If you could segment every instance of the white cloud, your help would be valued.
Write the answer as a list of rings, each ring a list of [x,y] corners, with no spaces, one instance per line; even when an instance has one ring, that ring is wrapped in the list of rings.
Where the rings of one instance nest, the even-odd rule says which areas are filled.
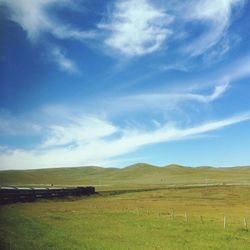
[[[15,118],[10,115],[9,113],[2,111],[0,111],[0,135],[4,135],[9,136],[9,135],[13,136],[24,135],[31,135],[38,134],[40,133],[42,129],[41,126],[36,123],[28,121],[24,119]]]
[[[149,144],[194,138],[205,133],[228,126],[245,121],[250,120],[250,113],[245,113],[225,119],[194,125],[176,126],[177,121],[169,116],[167,123],[153,120],[147,121],[155,126],[144,126],[139,122],[133,123],[128,126],[114,123],[104,117],[75,113],[73,114],[70,109],[60,106],[48,106],[43,109],[37,117],[44,116],[43,122],[29,122],[29,119],[23,119],[17,123],[19,128],[14,127],[18,132],[24,120],[30,124],[39,124],[40,138],[40,143],[31,150],[18,149],[13,150],[6,148],[0,153],[1,168],[6,169],[15,168],[19,169],[26,168],[58,167],[88,165],[99,165],[111,163],[114,158],[123,156]],[[143,94],[135,96],[125,97],[126,99],[119,98],[116,103],[112,103],[112,109],[117,108],[121,111],[120,103],[125,103],[127,108],[133,110],[139,109],[148,111],[151,106],[156,104],[158,109],[165,103],[175,107],[184,102],[188,102],[193,103],[197,102],[206,104],[214,101],[222,96],[229,87],[229,83],[225,81],[223,84],[217,84],[211,94],[199,94],[191,92],[187,93],[149,94]],[[234,79],[241,76],[235,67]],[[13,131],[11,135],[16,135]]]
[[[64,39],[68,38],[80,40],[94,37],[95,36],[94,32],[90,31],[84,31],[77,29],[73,27],[69,24],[65,24],[60,20],[53,18],[50,13],[51,9],[56,7],[61,6],[69,8],[74,6],[75,2],[68,0],[10,0],[2,0],[0,3],[7,7],[9,11],[10,19],[20,25],[24,31],[26,31],[29,39],[33,41],[37,41],[43,33],[47,32],[60,39]]]
[[[108,35],[104,42],[108,46],[127,56],[138,56],[151,53],[160,49],[163,43],[171,33],[170,29],[168,28],[169,24],[172,20],[172,18],[164,12],[164,10],[156,8],[147,0],[121,0],[116,2],[113,10],[112,10],[110,18],[105,22],[98,25],[99,28],[107,31]]]
[[[217,84],[213,89],[211,94],[200,94],[193,91],[195,90],[187,90],[184,88],[180,91],[167,91],[161,90],[156,92],[146,93],[142,93],[109,98],[110,99],[105,100],[105,104],[102,105],[106,111],[109,110],[114,113],[131,112],[144,111],[148,112],[153,109],[154,110],[162,111],[167,112],[167,111],[176,110],[177,108],[185,103],[186,107],[189,102],[192,106],[194,102],[204,104],[208,104],[213,102],[220,98],[229,88],[229,82],[221,79],[221,83]],[[203,86],[200,83],[199,90],[208,92],[211,88],[211,84],[208,86]]]
[[[221,69],[216,73],[211,74],[209,77],[206,75],[198,78],[194,81],[173,84],[173,87],[156,89],[149,91],[143,91],[136,94],[126,94],[119,96],[112,96],[108,98],[101,99],[97,104],[97,108],[104,111],[110,115],[131,114],[145,114],[150,115],[152,119],[156,119],[156,117],[152,117],[152,114],[163,114],[168,116],[168,113],[176,113],[180,112],[182,116],[185,116],[184,112],[190,108],[197,111],[203,108],[200,104],[209,105],[221,98],[229,90],[232,85],[237,84],[237,81],[250,76],[250,56],[246,55],[245,57],[235,61]]]
[[[160,50],[165,45],[171,46],[174,44],[168,42],[175,41],[174,50],[179,51],[179,49],[192,57],[203,55],[210,50],[210,55],[207,55],[207,60],[214,60],[225,55],[230,49],[231,43],[236,39],[231,39],[232,35],[229,36],[229,29],[235,15],[234,11],[243,6],[245,0],[212,0],[170,1],[130,0],[118,0],[114,5],[110,12],[108,12],[108,18],[97,26],[104,31],[107,35],[104,42],[107,46],[127,56],[138,56],[151,53]]]
[[[211,72],[211,76],[210,77],[206,75],[202,78],[200,80],[196,80],[196,83],[189,83],[189,87],[187,88],[189,92],[196,92],[203,89],[213,86],[215,86],[214,93],[215,94],[220,92],[220,91],[224,92],[228,90],[230,86],[230,85],[237,84],[237,81],[250,76],[250,55],[248,54],[245,56],[235,60],[227,65],[221,68],[218,68],[218,71]]]
[[[54,17],[57,15],[53,15],[56,8],[66,8],[70,9],[75,10],[77,5],[76,1],[64,0],[1,0],[0,4],[4,6],[8,9],[9,19],[16,23],[26,32],[28,37],[30,41],[38,43],[47,33],[53,36],[58,39],[69,39],[80,40],[80,41],[92,38],[96,35],[94,31],[85,31],[74,27],[68,23]],[[77,67],[73,61],[66,57],[58,47],[55,46],[47,52],[52,56],[51,60],[57,63],[60,69],[67,72],[72,73],[79,73]],[[42,41],[45,42],[44,38]]]
[[[79,73],[79,70],[74,62],[65,56],[65,54],[57,47],[53,47],[51,50],[52,60],[57,63],[61,70],[70,73]]]
[[[145,55],[158,51],[165,47],[172,46],[171,39],[175,39],[180,42],[175,43],[174,48],[169,47],[172,52],[181,50],[194,57],[202,55],[212,48],[215,50],[206,59],[211,60],[228,52],[230,48],[230,39],[228,39],[228,30],[232,21],[233,15],[233,10],[243,5],[244,0],[207,0],[175,1],[129,0],[119,0],[114,2],[110,7],[106,17],[98,24],[96,30],[83,30],[72,25],[60,17],[55,15],[58,8],[72,9],[73,12],[83,8],[83,5],[77,5],[77,1],[65,0],[1,0],[0,4],[6,6],[9,11],[9,18],[13,21],[20,25],[27,34],[29,39],[34,42],[39,40],[44,34],[49,34],[58,39],[71,39],[83,41],[90,38],[95,44],[97,40],[113,50],[129,57]],[[197,25],[202,31],[200,36],[192,33],[192,24]],[[186,66],[180,69],[186,71]],[[219,45],[216,50],[215,45]]]
[[[192,56],[197,56],[202,54],[220,42],[227,34],[228,29],[231,23],[232,14],[233,8],[237,6],[241,6],[244,2],[244,0],[200,0],[196,1],[193,1],[187,5],[185,5],[186,11],[185,19],[190,22],[190,21],[194,21],[204,25],[206,31],[197,39],[196,39],[184,49]],[[228,50],[228,46],[226,49]]]
[[[242,79],[242,78],[250,76],[250,57],[248,54],[246,57],[242,58],[241,59],[236,61],[231,65],[227,68],[227,72],[229,72],[223,77],[231,81],[236,80]]]
[[[2,3],[6,6],[8,7],[10,18],[13,21],[17,23],[27,32],[28,36],[31,40],[34,40],[39,36],[40,32],[50,29],[51,23],[51,22],[47,15],[45,11],[48,6],[55,3],[57,1],[43,0],[38,0],[34,1],[26,0],[14,0],[10,1],[6,0],[3,0]]]
[[[227,91],[230,85],[229,86],[229,82],[225,82],[225,83],[215,86],[214,92],[209,96],[205,97],[205,102],[213,101],[217,99],[223,95],[225,91],[226,92]]]
[[[189,66],[180,64],[181,63],[174,63],[172,64],[168,64],[161,67],[161,70],[164,71],[168,71],[175,70],[183,72],[188,72],[190,71]]]
[[[19,149],[0,152],[1,169],[23,169],[49,167],[54,167],[92,165],[101,164],[105,162],[109,162],[112,158],[126,154],[147,145],[161,142],[165,142],[190,138],[211,131],[215,130],[238,123],[250,120],[250,113],[246,113],[218,121],[208,122],[201,125],[187,128],[179,128],[172,126],[164,125],[154,130],[146,131],[137,130],[136,128],[124,130],[119,137],[111,139],[103,138],[104,133],[100,133],[100,137],[86,138],[82,138],[78,139],[75,135],[71,138],[77,141],[77,145],[73,147],[70,146],[58,148],[45,149],[37,149],[28,151]],[[107,134],[113,135],[119,129],[112,125],[111,124],[112,129]],[[101,121],[104,125],[106,121]],[[110,123],[106,124],[109,128]],[[66,130],[63,131],[67,133]]]
[[[101,138],[106,137],[115,133],[118,132],[118,128],[106,121],[93,117],[86,116],[81,118],[80,117],[71,119],[70,124],[58,125],[51,125],[47,127],[48,133],[45,140],[40,147],[44,148],[52,146],[52,147],[57,146],[61,146],[73,143],[79,144],[80,143],[88,143],[94,140]]]

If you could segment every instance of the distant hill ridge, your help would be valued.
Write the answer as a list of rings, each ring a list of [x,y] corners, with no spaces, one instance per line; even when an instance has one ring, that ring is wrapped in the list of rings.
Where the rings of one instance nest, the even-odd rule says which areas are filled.
[[[239,183],[246,184],[250,184],[250,166],[231,167],[221,168],[217,168],[209,166],[193,167],[188,167],[176,164],[173,164],[161,167],[145,163],[138,163],[122,168],[106,168],[95,166],[44,169],[30,170],[14,170],[0,171],[0,185],[48,185],[52,184],[57,185],[85,185],[108,186],[118,187],[119,186],[145,186],[181,184],[199,184],[206,183],[210,184],[221,183],[234,184]]]

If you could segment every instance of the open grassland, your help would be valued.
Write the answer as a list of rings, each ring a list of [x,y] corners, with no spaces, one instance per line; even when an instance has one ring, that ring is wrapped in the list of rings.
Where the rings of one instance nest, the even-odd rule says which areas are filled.
[[[122,193],[114,195],[105,192],[95,196],[76,199],[52,200],[45,200],[32,203],[20,203],[1,206],[0,225],[0,231],[1,249],[117,249],[221,249],[250,249],[250,233],[242,222],[244,217],[250,221],[250,187],[230,186],[222,186],[218,187],[201,187],[171,188],[148,191]],[[226,228],[224,231],[224,216],[226,216]]]
[[[181,186],[184,185],[195,185],[234,184],[232,185],[242,184],[246,185],[250,183],[250,167],[219,168],[205,167],[193,168],[176,165],[172,165],[164,167],[158,167],[147,164],[136,164],[122,169],[112,168],[90,167],[66,168],[18,171],[0,171],[0,185],[25,186],[47,186],[52,184],[55,186],[84,186],[93,185],[99,190],[135,189],[144,188],[154,188],[165,187],[173,185]]]

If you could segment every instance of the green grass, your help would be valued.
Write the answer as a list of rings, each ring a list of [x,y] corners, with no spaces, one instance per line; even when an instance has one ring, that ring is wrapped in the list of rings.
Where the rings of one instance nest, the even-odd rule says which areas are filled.
[[[143,188],[164,187],[174,185],[203,185],[207,182],[209,184],[250,184],[250,167],[220,168],[203,167],[195,168],[184,167],[176,165],[172,165],[164,167],[158,167],[146,164],[136,164],[122,169],[112,168],[90,167],[66,168],[45,169],[37,170],[15,171],[0,171],[0,185],[27,186],[36,186],[40,185],[45,186],[53,184],[59,186],[94,185],[99,190],[134,189]]]
[[[88,167],[15,171],[0,171],[0,185],[27,186],[46,186],[52,184],[59,186],[94,185],[101,194],[89,197],[47,200],[39,200],[33,203],[20,203],[0,206],[0,249],[120,249],[241,249],[249,249],[250,243],[250,232],[244,228],[243,217],[250,221],[250,167],[220,168],[203,167],[197,168],[191,168],[174,165],[161,168],[146,164],[136,164],[123,169],[92,167]],[[225,231],[223,225],[224,215],[227,219],[227,227]],[[187,212],[188,220],[186,222],[185,213]]]
[[[85,197],[78,199],[54,200],[44,200],[33,203],[21,203],[1,206],[0,225],[0,249],[134,249],[249,249],[250,243],[250,232],[244,229],[243,222],[245,216],[250,222],[250,187],[230,186],[218,186],[220,187],[172,188],[148,191],[121,193],[113,196],[107,193],[90,197]],[[226,231],[223,227],[223,220],[225,214],[228,223]],[[187,211],[188,219],[187,223],[184,215]],[[174,210],[174,218],[171,216]]]

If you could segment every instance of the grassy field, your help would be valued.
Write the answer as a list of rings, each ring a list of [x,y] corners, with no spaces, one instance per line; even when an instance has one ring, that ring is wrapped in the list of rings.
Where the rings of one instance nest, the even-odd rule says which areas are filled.
[[[123,169],[91,167],[18,171],[0,171],[1,185],[26,186],[47,186],[52,184],[60,186],[95,185],[100,194],[89,197],[46,200],[39,200],[33,203],[19,203],[0,206],[0,249],[120,249],[233,249],[250,249],[250,233],[244,223],[244,218],[250,222],[250,167],[225,168],[221,169],[208,167],[190,168],[174,165],[161,168],[146,164],[137,164]],[[224,218],[226,218],[226,227],[224,230]]]
[[[95,196],[77,199],[51,200],[44,200],[33,203],[21,203],[1,206],[0,227],[1,249],[135,249],[249,249],[250,243],[250,232],[244,227],[243,218],[250,219],[250,187],[220,186],[221,187],[171,188],[149,191],[131,192],[114,195],[105,192]],[[227,221],[226,230],[224,230],[224,215]]]

